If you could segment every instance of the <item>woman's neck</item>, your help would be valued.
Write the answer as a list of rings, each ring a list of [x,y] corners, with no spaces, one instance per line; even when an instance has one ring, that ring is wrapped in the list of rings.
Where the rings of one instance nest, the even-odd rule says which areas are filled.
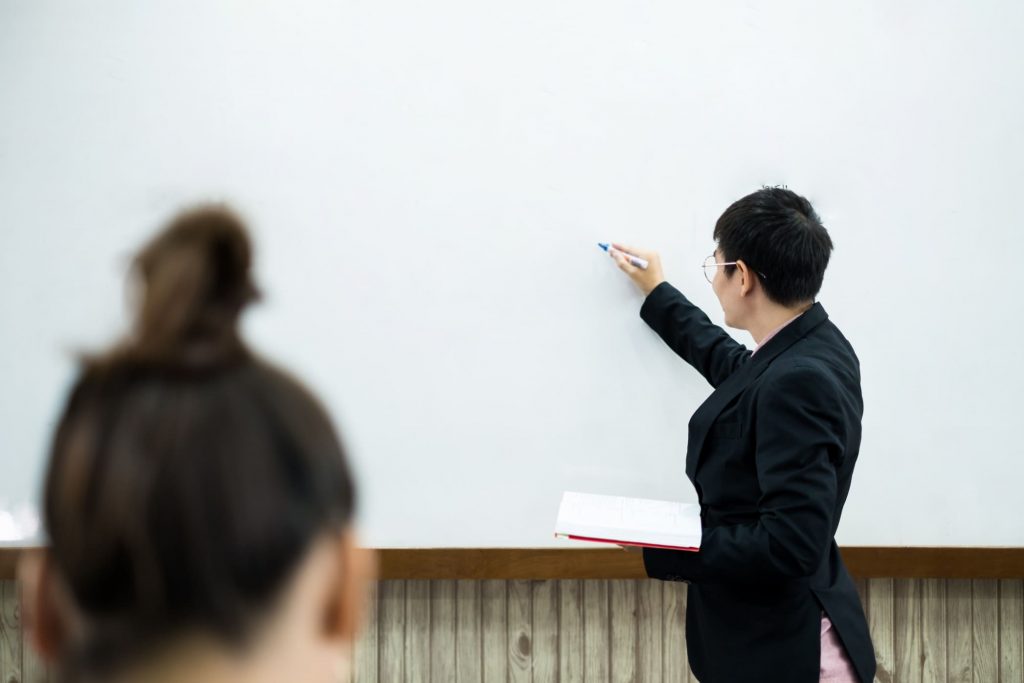
[[[766,337],[805,312],[813,306],[813,301],[791,307],[787,307],[774,304],[759,312],[746,328],[753,338],[756,344],[760,345]]]
[[[233,652],[222,645],[205,639],[191,638],[166,649],[161,653],[132,666],[111,679],[111,683],[213,683],[268,683],[290,679],[295,676],[296,670],[286,671],[287,653],[275,653],[255,648],[242,653]]]

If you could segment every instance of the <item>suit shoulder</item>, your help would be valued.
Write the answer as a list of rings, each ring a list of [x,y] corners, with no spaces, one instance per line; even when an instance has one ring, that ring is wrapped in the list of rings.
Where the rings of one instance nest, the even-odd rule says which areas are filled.
[[[823,380],[830,374],[827,364],[820,359],[813,356],[809,356],[793,354],[788,354],[777,359],[765,370],[765,378],[777,382],[781,381],[785,382]]]
[[[759,393],[761,400],[777,400],[783,397],[790,400],[824,401],[835,394],[838,388],[834,373],[827,363],[812,356],[791,356],[777,359],[764,373]]]

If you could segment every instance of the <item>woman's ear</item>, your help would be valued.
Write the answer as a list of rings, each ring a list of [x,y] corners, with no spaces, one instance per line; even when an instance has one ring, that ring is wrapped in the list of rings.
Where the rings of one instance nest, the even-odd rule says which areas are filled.
[[[743,260],[737,260],[736,265],[741,278],[740,283],[740,296],[748,296],[753,291],[754,285],[754,277],[752,271]]]
[[[47,550],[27,550],[21,554],[18,566],[18,580],[21,591],[21,605],[22,627],[32,646],[43,659],[49,661],[55,661],[65,644],[69,630],[68,617],[61,609],[62,600],[60,594],[61,588],[51,559]]]
[[[375,551],[359,547],[354,531],[346,529],[339,539],[336,549],[338,570],[335,575],[335,585],[330,593],[331,604],[327,606],[328,617],[326,623],[329,637],[350,645],[354,644],[366,613],[368,600],[371,594],[371,584],[377,579],[377,560]]]

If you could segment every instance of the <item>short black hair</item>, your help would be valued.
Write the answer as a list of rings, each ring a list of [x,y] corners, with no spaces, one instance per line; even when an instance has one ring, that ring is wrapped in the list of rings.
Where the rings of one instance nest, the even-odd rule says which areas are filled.
[[[820,290],[833,246],[830,236],[808,200],[785,187],[765,187],[736,201],[724,211],[715,225],[714,237],[725,261],[742,260],[759,275],[766,294],[772,301],[787,306],[813,300]],[[730,276],[735,267],[726,267],[726,273]]]

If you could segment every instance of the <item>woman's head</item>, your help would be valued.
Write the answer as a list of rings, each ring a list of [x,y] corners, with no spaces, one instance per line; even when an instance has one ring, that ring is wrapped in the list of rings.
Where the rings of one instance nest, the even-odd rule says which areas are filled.
[[[716,269],[712,284],[730,326],[746,328],[758,298],[750,294],[757,292],[763,293],[763,302],[789,309],[799,309],[811,304],[821,288],[833,246],[830,236],[808,200],[783,187],[765,187],[736,201],[725,210],[715,225],[714,237],[718,245],[713,258],[716,262],[726,264]]]
[[[315,627],[324,627],[325,643],[352,639],[360,596],[361,567],[349,533],[355,494],[344,451],[323,407],[298,381],[254,356],[239,335],[238,320],[245,306],[258,296],[251,277],[251,249],[242,221],[223,207],[201,207],[181,214],[140,252],[135,263],[138,292],[135,325],[127,340],[109,352],[85,361],[57,426],[45,482],[44,518],[50,542],[41,590],[64,596],[39,610],[53,612],[54,627],[41,643],[72,670],[103,675],[147,658],[178,639],[198,636],[243,654],[276,617],[288,609],[281,603],[293,594],[320,595],[323,613]],[[295,587],[302,576],[317,576],[324,585],[317,589]],[[313,557],[328,569],[305,572]]]

